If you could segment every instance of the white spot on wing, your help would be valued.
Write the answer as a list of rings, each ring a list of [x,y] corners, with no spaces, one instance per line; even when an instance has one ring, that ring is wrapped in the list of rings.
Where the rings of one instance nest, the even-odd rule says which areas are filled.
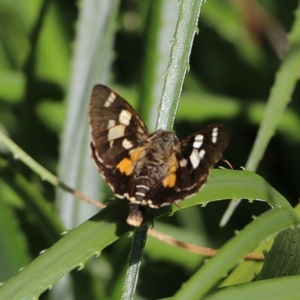
[[[109,107],[114,101],[116,98],[116,97],[115,93],[111,92],[106,101],[104,104],[105,107]]]
[[[96,157],[96,159],[99,161],[97,162],[103,163],[103,161],[100,156],[99,156],[97,151],[94,152],[94,153]]]
[[[204,139],[203,135],[196,135],[194,140],[193,147],[194,148],[199,149],[203,143],[203,137]]]
[[[124,125],[127,126],[131,123],[130,122],[132,115],[129,111],[125,110],[122,110],[119,116],[119,122]]]
[[[122,145],[125,149],[129,149],[133,147],[133,145],[129,140],[125,138],[122,143]]]
[[[204,149],[201,149],[199,152],[195,149],[194,148],[190,156],[190,160],[193,167],[195,170],[198,167],[201,161],[204,157],[206,152],[205,151]]]
[[[161,207],[166,206],[172,204],[168,202],[164,203],[163,204],[162,202]],[[154,207],[155,209],[155,206],[151,206]]]
[[[181,159],[183,160],[179,160],[181,161],[179,162],[181,167],[185,167],[187,164],[187,160],[185,159]]]
[[[150,200],[147,200],[146,205],[147,205],[152,208],[158,208],[159,206],[158,205],[154,205],[152,201],[153,200],[148,199]],[[161,206],[163,206],[162,204]]]
[[[117,126],[110,128],[108,132],[108,141],[111,141],[124,136],[125,130],[125,126],[123,125],[117,125]]]
[[[199,164],[201,159],[197,150],[195,149],[194,148],[190,156],[190,160],[193,167],[195,169],[197,168]]]
[[[206,153],[204,149],[201,149],[199,153],[200,160],[201,158],[202,160],[205,154]]]
[[[217,141],[218,133],[218,129],[216,126],[214,129],[213,127],[212,134],[212,143],[216,143]]]
[[[115,126],[116,124],[115,120],[111,119],[108,121],[108,125],[107,128],[110,128]]]

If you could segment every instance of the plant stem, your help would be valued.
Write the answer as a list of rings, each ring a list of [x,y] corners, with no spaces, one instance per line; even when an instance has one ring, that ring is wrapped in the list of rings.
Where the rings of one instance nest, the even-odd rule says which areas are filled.
[[[60,181],[57,177],[37,162],[8,137],[0,130],[0,143],[2,142],[8,150],[12,153],[14,158],[20,160],[34,172],[39,175],[41,179],[48,182],[54,186],[59,187],[65,191],[71,193],[75,196],[82,200],[87,202],[97,207],[102,208],[105,206],[101,203],[96,201],[80,192],[80,191],[73,188]]]
[[[135,230],[134,236],[129,262],[129,267],[127,271],[125,283],[123,289],[123,294],[121,300],[129,300],[133,298],[136,288],[140,266],[145,245],[147,237],[147,233],[149,228],[148,222]]]
[[[203,0],[196,1],[192,0],[178,1],[179,9],[178,19],[173,39],[171,43],[171,52],[168,67],[165,76],[164,87],[159,109],[159,114],[157,122],[156,129],[163,129],[172,130],[180,96],[185,75],[189,68],[189,59],[194,37],[197,31],[198,20]],[[133,299],[137,283],[139,270],[148,231],[150,225],[144,225],[135,230],[130,259],[122,296],[122,300]]]
[[[171,42],[171,54],[167,70],[165,76],[164,87],[159,110],[159,115],[157,123],[157,129],[163,129],[172,130],[178,106],[184,80],[186,73],[189,69],[189,60],[194,38],[198,28],[197,26],[201,8],[203,1],[201,0],[196,1],[192,0],[180,0],[178,4],[179,6],[179,11],[178,20],[173,39]]]

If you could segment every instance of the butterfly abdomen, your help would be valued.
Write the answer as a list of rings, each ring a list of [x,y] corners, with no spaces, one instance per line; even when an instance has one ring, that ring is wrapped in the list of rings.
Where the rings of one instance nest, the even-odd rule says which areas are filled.
[[[135,194],[136,201],[141,202],[141,204],[144,204],[143,201],[146,197],[147,194],[153,185],[154,183],[153,179],[149,178],[148,176],[144,176],[142,175],[136,179]],[[146,206],[146,203],[145,204]]]

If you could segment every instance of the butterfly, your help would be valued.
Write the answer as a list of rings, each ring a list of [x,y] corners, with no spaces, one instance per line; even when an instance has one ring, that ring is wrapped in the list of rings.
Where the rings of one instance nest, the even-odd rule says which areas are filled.
[[[129,213],[127,219],[128,224],[137,227],[141,225],[143,221],[145,208],[157,208],[175,203],[193,195],[206,183],[210,169],[222,158],[222,154],[228,143],[230,135],[230,128],[221,124],[208,126],[201,130],[180,141],[174,132],[160,130],[150,133],[141,118],[128,102],[113,90],[104,85],[98,84],[93,87],[89,108],[89,116],[92,140],[90,145],[93,159],[100,173],[118,198],[126,198],[129,202]]]

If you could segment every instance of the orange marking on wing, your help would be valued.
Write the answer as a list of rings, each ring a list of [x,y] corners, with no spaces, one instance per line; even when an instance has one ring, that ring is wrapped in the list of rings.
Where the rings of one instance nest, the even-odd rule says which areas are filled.
[[[171,173],[169,174],[164,178],[163,182],[163,186],[166,187],[174,187],[176,182],[176,175],[175,173]]]
[[[170,173],[175,173],[177,169],[177,165],[175,164],[173,164],[170,168]]]
[[[124,158],[117,166],[117,167],[121,173],[126,173],[124,174],[128,176],[132,174],[133,170],[133,162],[132,160],[128,158]]]
[[[145,147],[141,147],[134,149],[130,151],[130,157],[133,162],[137,161],[139,159],[144,156],[145,156]]]
[[[175,173],[178,167],[178,161],[175,154],[172,154],[170,158],[168,159],[168,163],[170,170],[169,168],[169,173]]]
[[[172,154],[170,158],[168,160],[169,170],[169,174],[164,178],[163,182],[163,186],[166,187],[170,187],[170,188],[175,186],[176,182],[176,171],[178,167],[178,162],[176,157],[175,154]]]
[[[124,173],[128,176],[132,174],[134,169],[135,163],[137,160],[144,156],[145,156],[145,147],[139,147],[139,148],[131,150],[130,153],[130,158],[127,157],[122,160],[117,166],[117,167],[121,173]]]

